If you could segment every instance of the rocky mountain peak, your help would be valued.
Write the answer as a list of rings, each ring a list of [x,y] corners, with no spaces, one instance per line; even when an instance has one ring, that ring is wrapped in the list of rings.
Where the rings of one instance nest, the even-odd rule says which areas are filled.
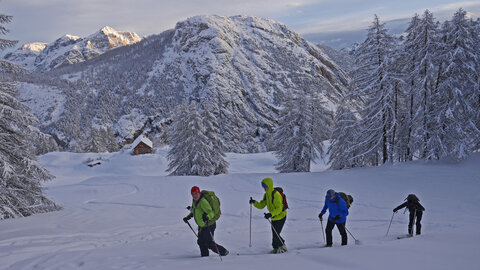
[[[142,39],[134,32],[119,32],[109,26],[105,26],[95,33],[85,38],[67,34],[61,37],[49,44],[36,42],[24,45],[13,53],[5,55],[4,59],[21,65],[31,70],[43,72],[63,66],[83,62],[98,56],[111,49],[135,43]]]

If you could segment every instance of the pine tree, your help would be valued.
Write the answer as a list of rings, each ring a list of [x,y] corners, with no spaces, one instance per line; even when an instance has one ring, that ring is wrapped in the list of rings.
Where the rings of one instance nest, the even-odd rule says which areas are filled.
[[[462,159],[467,157],[473,150],[480,136],[478,129],[473,121],[478,108],[473,108],[472,96],[475,96],[475,90],[477,86],[476,73],[476,64],[478,61],[475,50],[475,39],[472,35],[470,22],[467,20],[465,11],[461,9],[454,14],[451,22],[444,24],[442,45],[444,52],[441,56],[443,65],[437,88],[438,93],[437,98],[436,109],[439,121],[437,124],[442,127],[440,138],[442,147],[446,150],[439,153],[440,158],[449,157],[456,159]]]
[[[35,152],[31,139],[37,136],[38,129],[31,127],[37,121],[35,117],[27,112],[27,107],[14,98],[17,91],[17,87],[15,82],[5,81],[0,81],[0,219],[20,217],[28,216],[33,214],[57,210],[60,208],[55,203],[46,197],[43,193],[41,182],[54,178],[36,160]],[[13,17],[0,14],[0,33],[4,35],[7,31],[2,24],[10,22]],[[17,42],[4,39],[0,39],[0,50],[13,46]]]
[[[348,109],[348,105],[343,101],[336,112],[334,120],[334,128],[332,134],[331,144],[328,151],[330,168],[336,170],[350,168],[352,168],[356,166],[355,156],[358,154],[352,150],[357,139],[358,132],[355,128],[359,127],[356,124],[358,120],[354,113]]]
[[[411,69],[408,75],[410,84],[408,96],[410,97],[409,108],[411,118],[409,129],[411,131],[409,145],[408,144],[410,154],[417,153],[419,158],[434,158],[431,155],[430,146],[434,147],[431,141],[432,128],[437,124],[434,123],[433,106],[433,93],[436,82],[436,74],[437,68],[436,57],[436,53],[439,48],[439,35],[437,26],[432,13],[426,10],[423,15],[422,19],[418,22],[416,27],[411,29],[407,36],[412,38],[406,39],[405,47],[411,60],[407,64]]]
[[[280,112],[279,119],[279,124],[274,134],[274,142],[276,150],[275,154],[279,159],[277,164],[277,169],[281,172],[310,172],[311,162],[318,158],[318,154],[323,155],[323,140],[330,138],[330,131],[331,121],[328,116],[330,114],[324,107],[324,105],[314,93],[304,93],[295,95],[289,93]]]
[[[399,152],[399,155],[402,155],[401,159],[406,160],[412,160],[414,149],[412,149],[412,141],[414,122],[415,103],[416,83],[414,74],[415,66],[411,63],[416,63],[417,61],[416,57],[417,45],[416,41],[418,40],[419,31],[421,20],[418,14],[414,14],[406,31],[406,38],[403,44],[405,54],[400,65],[404,64],[401,70],[405,76],[406,85],[404,89],[405,98],[405,115],[403,123],[405,129],[400,138],[402,141],[400,143],[404,152]]]
[[[169,135],[169,140],[171,147],[167,157],[170,162],[167,171],[171,172],[171,175],[191,175],[206,176],[214,174],[217,167],[212,164],[209,154],[213,151],[211,144],[209,144],[208,139],[205,135],[205,129],[203,126],[203,122],[193,102],[187,105],[185,101],[176,108],[173,118],[173,125]]]
[[[395,55],[395,44],[392,36],[388,34],[384,24],[381,23],[376,15],[372,25],[368,30],[367,38],[360,46],[355,55],[357,68],[354,74],[354,78],[356,85],[352,97],[360,98],[365,101],[363,107],[359,112],[360,118],[357,122],[359,133],[355,146],[350,150],[356,153],[361,165],[377,165],[380,163],[384,163],[392,157],[390,153],[393,149],[392,143],[395,134],[394,133],[398,121],[395,109],[395,104],[398,94],[397,82],[398,78],[393,70]]]
[[[474,48],[476,48],[474,52],[476,61],[475,70],[475,77],[476,83],[474,88],[473,93],[470,98],[471,107],[473,110],[473,121],[476,128],[477,134],[480,133],[480,108],[480,91],[480,51],[478,48],[480,48],[480,17],[475,21],[471,21],[471,35],[474,41]],[[480,150],[480,134],[474,141],[474,150]]]
[[[218,121],[216,117],[213,113],[212,106],[206,102],[202,104],[203,109],[202,114],[203,121],[203,125],[205,129],[205,134],[212,150],[210,153],[210,160],[215,169],[213,174],[223,174],[228,172],[228,168],[229,164],[225,159],[226,155],[223,151],[224,147],[220,134],[219,128]]]

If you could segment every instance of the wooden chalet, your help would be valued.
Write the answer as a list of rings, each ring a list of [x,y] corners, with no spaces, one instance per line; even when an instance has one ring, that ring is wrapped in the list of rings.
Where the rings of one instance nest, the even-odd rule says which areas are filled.
[[[141,135],[137,137],[133,144],[133,154],[136,155],[151,153],[153,152],[153,144],[151,140],[150,140],[146,137],[142,135]]]

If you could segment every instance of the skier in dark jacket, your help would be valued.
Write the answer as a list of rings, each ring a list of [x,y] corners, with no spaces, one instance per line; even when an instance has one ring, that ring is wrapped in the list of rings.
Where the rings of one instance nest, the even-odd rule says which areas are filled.
[[[326,195],[324,207],[319,215],[320,220],[323,220],[323,216],[328,208],[329,214],[327,225],[325,230],[326,234],[326,243],[325,247],[332,247],[332,231],[335,225],[336,225],[341,235],[342,239],[342,245],[347,245],[348,240],[346,231],[345,227],[346,223],[346,218],[348,214],[348,210],[347,205],[344,199],[337,193],[333,189],[328,190]]]
[[[409,194],[405,200],[407,201],[398,206],[394,209],[393,208],[393,212],[396,212],[401,209],[405,207],[407,207],[410,213],[409,218],[408,231],[408,233],[411,237],[413,234],[413,225],[415,221],[415,217],[416,219],[416,235],[420,235],[421,233],[421,223],[420,223],[422,218],[423,212],[425,209],[419,202],[419,200],[417,196],[413,194]]]

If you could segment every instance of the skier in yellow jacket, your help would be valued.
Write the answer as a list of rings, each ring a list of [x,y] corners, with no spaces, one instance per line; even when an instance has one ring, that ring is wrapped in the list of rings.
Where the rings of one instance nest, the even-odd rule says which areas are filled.
[[[254,205],[257,209],[262,209],[266,206],[269,212],[264,215],[267,220],[271,218],[272,230],[272,243],[273,249],[270,253],[283,253],[287,251],[285,241],[280,235],[286,220],[286,208],[284,207],[283,198],[279,191],[273,189],[273,180],[270,178],[264,178],[261,183],[265,191],[263,198],[259,203],[251,198],[249,203]]]

